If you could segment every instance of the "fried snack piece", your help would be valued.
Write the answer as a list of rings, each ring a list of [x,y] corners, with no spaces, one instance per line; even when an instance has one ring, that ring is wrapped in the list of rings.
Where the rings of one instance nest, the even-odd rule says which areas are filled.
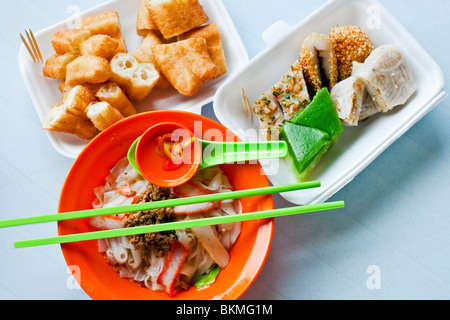
[[[162,44],[162,42],[158,36],[154,33],[151,31],[149,31],[144,38],[142,42],[140,47],[132,54],[140,63],[155,63],[155,61],[153,53],[151,49],[154,46]]]
[[[80,47],[81,43],[91,36],[90,30],[78,29],[65,29],[56,32],[53,35],[51,42],[56,54],[61,55],[67,53],[71,53],[75,55],[80,55]]]
[[[116,54],[119,46],[119,41],[107,35],[98,34],[90,37],[81,44],[80,51],[81,55],[88,55],[99,56],[109,60]]]
[[[89,119],[79,117],[71,113],[67,112],[65,104],[55,104],[49,111],[46,116],[43,120],[42,128],[45,130],[57,132],[62,132],[72,134],[86,140],[91,139],[98,134],[98,130]]]
[[[111,69],[113,73],[112,78],[111,76],[111,81],[115,82],[121,86],[126,86],[132,76],[132,73],[138,69],[139,63],[131,54],[125,53],[117,53],[110,62]]]
[[[201,38],[193,38],[168,44],[163,44],[152,48],[156,60],[162,72],[174,88],[183,95],[190,96],[195,95],[203,83],[217,78],[218,68],[211,59],[207,50],[206,40]]]
[[[187,62],[190,67],[192,73],[198,77],[204,82],[206,82],[217,78],[218,68],[212,60],[208,52],[206,40],[201,38],[195,38],[177,42],[177,46],[180,47],[185,54],[184,58]]]
[[[282,126],[283,126],[284,120],[283,112],[274,95],[269,91],[267,91],[262,93],[254,103],[252,108],[254,112],[258,118],[259,128],[260,134],[268,141],[275,141],[279,140]]]
[[[302,66],[304,77],[310,89],[315,92],[320,91],[323,87],[327,87],[330,91],[338,81],[339,74],[337,60],[331,39],[327,35],[316,33],[311,33],[304,41],[301,49],[299,61]]]
[[[227,70],[223,46],[220,34],[219,29],[215,22],[203,26],[197,27],[183,34],[178,36],[178,40],[184,40],[192,38],[202,38],[206,40],[208,52],[211,58],[218,68],[218,72],[217,77],[218,77],[226,73]]]
[[[329,36],[333,42],[338,64],[340,80],[344,80],[352,75],[353,60],[362,64],[374,49],[373,45],[369,37],[360,27],[348,25],[350,26],[342,26],[331,28],[329,31]]]
[[[58,88],[62,94],[62,102],[60,103],[64,103],[67,98],[68,95],[72,88],[73,88],[77,85],[68,85],[64,80],[62,81],[61,81]],[[98,90],[104,83],[98,83],[94,84],[86,82],[82,84],[82,86],[89,90],[94,96]]]
[[[125,53],[117,53],[110,62],[112,73],[110,80],[120,85],[129,99],[136,102],[145,98],[152,90],[158,81],[160,77],[159,73],[152,63],[139,63],[131,54]]]
[[[113,82],[109,82],[102,85],[96,93],[96,97],[101,101],[107,102],[113,107],[117,109],[124,117],[127,117],[136,114],[136,110],[134,106],[131,102],[127,97],[120,87],[120,86]]]
[[[152,1],[147,1],[146,6],[149,11],[152,18],[164,38],[169,39],[183,33],[208,21],[209,19],[198,0],[150,0]]]
[[[145,37],[142,42],[141,46],[132,54],[136,59],[140,63],[152,63],[161,74],[161,71],[155,60],[154,55],[151,48],[157,45],[162,44],[160,38],[151,31],[149,31]],[[162,89],[166,89],[170,87],[170,84],[164,75],[160,75],[160,79],[156,85],[157,88]]]
[[[119,45],[116,51],[116,55],[118,53],[126,53],[128,52],[126,44],[124,38],[122,34],[120,34],[113,38],[118,41]]]
[[[121,34],[121,25],[119,20],[119,16],[117,12],[113,10],[99,14],[81,18],[81,24],[83,29],[89,30],[92,35],[101,34],[108,35],[112,37],[115,37]]]
[[[119,111],[106,102],[102,101],[98,102],[92,104],[88,106],[86,113],[87,116],[92,122],[97,129],[101,131],[104,130],[115,123],[125,118],[123,116]]]
[[[69,91],[65,99],[64,104],[66,108],[66,112],[70,113],[81,118],[86,118],[86,110],[88,106],[92,103],[96,101],[96,98],[88,88],[82,85],[76,85]]]
[[[66,53],[61,55],[55,54],[51,56],[47,59],[43,68],[43,76],[58,79],[65,79],[66,75],[66,68],[69,63],[74,60],[77,56],[70,53]]]
[[[65,80],[62,80],[59,85],[58,87],[59,91],[62,93],[62,104],[64,103],[66,99],[68,94],[70,91],[74,86],[66,84]]]
[[[146,6],[146,2],[149,0],[141,0],[139,9],[138,9],[136,25],[136,31],[139,36],[146,36],[149,31],[154,31],[158,30],[158,28],[156,24],[153,20],[151,16],[149,11]]]
[[[69,85],[73,85],[82,84],[86,82],[91,83],[99,83],[106,82],[111,75],[111,70],[110,65],[107,59],[101,57],[90,55],[83,55],[78,57],[67,65],[66,72],[66,83]]]

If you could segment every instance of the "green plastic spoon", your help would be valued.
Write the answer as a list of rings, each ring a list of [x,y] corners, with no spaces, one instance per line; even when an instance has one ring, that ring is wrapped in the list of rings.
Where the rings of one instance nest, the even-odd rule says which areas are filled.
[[[199,166],[199,170],[216,165],[228,163],[236,163],[248,161],[268,159],[281,158],[285,157],[288,151],[286,141],[269,141],[247,142],[226,142],[208,141],[196,138],[200,144],[202,153],[201,162]],[[136,148],[142,136],[135,140],[129,149],[127,156],[130,163],[136,171],[140,172],[136,158]],[[163,123],[155,126],[163,125],[169,123]]]

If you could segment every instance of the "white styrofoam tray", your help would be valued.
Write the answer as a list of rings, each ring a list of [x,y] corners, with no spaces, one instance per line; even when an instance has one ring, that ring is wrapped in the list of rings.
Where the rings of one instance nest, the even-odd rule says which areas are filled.
[[[223,3],[219,0],[209,1],[199,0],[210,19],[207,23],[217,22],[221,35],[227,66],[227,73],[219,78],[204,84],[194,97],[186,97],[178,93],[172,88],[165,90],[154,89],[149,96],[135,105],[138,112],[165,109],[171,109],[184,110],[200,114],[202,106],[212,101],[215,93],[222,83],[248,63],[248,54]],[[42,73],[43,65],[33,62],[23,43],[19,51],[19,66],[28,91],[41,122],[50,108],[55,104],[61,101],[62,96],[58,88],[60,81],[44,77]],[[87,16],[113,10],[118,12],[124,38],[129,52],[134,52],[140,45],[143,38],[136,34],[136,18],[140,0],[112,0],[81,13],[80,16]],[[64,133],[46,132],[49,139],[54,148],[62,155],[71,158],[75,158],[88,142],[75,136]],[[52,36],[56,31],[73,27],[76,23],[76,17],[71,17],[66,20],[35,33],[35,36],[43,56],[44,60],[54,53],[51,43]]]
[[[247,66],[224,83],[219,89],[214,100],[214,111],[218,120],[244,140],[255,139],[251,133],[258,129],[258,124],[245,115],[241,100],[241,88],[243,88],[251,103],[256,100],[261,93],[271,88],[281,77],[298,57],[303,40],[313,32],[328,34],[329,29],[337,25],[358,25],[366,31],[376,47],[383,44],[395,44],[401,49],[410,66],[417,84],[417,91],[407,103],[386,114],[379,114],[362,123],[357,127],[344,127],[344,131],[338,141],[325,156],[309,178],[311,180],[320,180],[322,187],[314,189],[297,191],[281,194],[288,201],[298,204],[308,204],[324,202],[348,183],[396,140],[438,104],[447,95],[444,89],[444,79],[441,69],[399,22],[376,0],[331,0],[298,24],[292,27],[282,21],[276,23],[263,33],[263,38],[268,47],[249,62]],[[264,171],[273,185],[277,185],[296,182],[295,176],[285,159],[261,161]]]

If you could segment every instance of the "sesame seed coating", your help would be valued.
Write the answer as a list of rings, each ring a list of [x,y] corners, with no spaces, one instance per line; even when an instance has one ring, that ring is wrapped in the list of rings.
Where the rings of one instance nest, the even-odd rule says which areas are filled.
[[[363,63],[374,49],[373,45],[368,35],[358,26],[337,26],[329,30],[329,37],[333,40],[336,55],[338,62],[340,80],[343,80],[351,76],[353,61]]]

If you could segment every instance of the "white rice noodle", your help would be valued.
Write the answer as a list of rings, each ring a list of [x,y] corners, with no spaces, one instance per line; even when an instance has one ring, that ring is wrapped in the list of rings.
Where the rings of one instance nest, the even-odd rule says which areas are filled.
[[[229,256],[227,251],[231,249],[241,231],[241,223],[220,224],[216,227],[208,227],[206,234],[214,236],[212,248],[219,249],[212,253],[205,249],[204,230],[196,230],[196,234],[200,233],[200,238],[196,237],[192,229],[176,230],[177,240],[190,252],[185,260],[175,283],[176,286],[180,281],[189,283],[201,275],[206,273],[213,269],[217,264],[224,268],[228,262]],[[141,251],[135,249],[133,245],[129,243],[129,237],[121,237],[98,240],[99,252],[104,253],[108,262],[116,267],[121,277],[131,279],[144,285],[149,289],[156,291],[164,291],[165,287],[157,283],[157,279],[163,268],[169,249],[166,247],[164,256],[158,258],[153,247],[147,255],[142,255]],[[132,203],[134,198],[120,193],[116,189],[122,187],[130,187],[138,196],[144,192],[149,183],[136,172],[128,162],[127,158],[124,158],[112,169],[104,184],[94,189],[95,199],[93,205],[98,208],[122,205]],[[200,171],[191,181],[201,187],[213,193],[230,192],[234,189],[220,167],[211,167]],[[207,217],[239,214],[243,212],[239,200],[230,199],[221,202],[219,206],[203,214]],[[91,225],[103,228],[112,228],[123,227],[121,219],[106,217],[91,218]],[[175,216],[175,220],[184,220],[187,216]],[[206,241],[206,248],[211,249],[211,242]],[[192,216],[188,218],[196,218]]]

